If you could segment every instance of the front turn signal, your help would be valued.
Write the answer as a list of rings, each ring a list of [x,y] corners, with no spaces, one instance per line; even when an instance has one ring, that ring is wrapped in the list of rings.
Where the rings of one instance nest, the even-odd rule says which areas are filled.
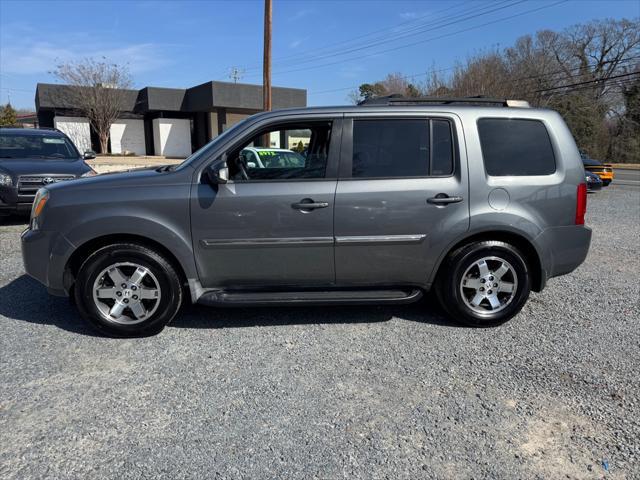
[[[31,217],[32,219],[36,218],[40,215],[44,208],[49,198],[49,191],[43,188],[40,188],[37,193],[32,207]]]

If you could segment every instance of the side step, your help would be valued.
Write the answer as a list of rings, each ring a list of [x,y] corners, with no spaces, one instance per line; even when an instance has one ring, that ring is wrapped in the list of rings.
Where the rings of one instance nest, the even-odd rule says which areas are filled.
[[[290,305],[351,305],[374,304],[399,304],[410,303],[418,300],[423,296],[423,292],[418,289],[403,290],[399,289],[387,290],[333,290],[319,291],[315,290],[305,291],[262,291],[258,292],[242,291],[226,291],[222,290],[206,292],[198,299],[197,303],[210,306],[267,306]]]

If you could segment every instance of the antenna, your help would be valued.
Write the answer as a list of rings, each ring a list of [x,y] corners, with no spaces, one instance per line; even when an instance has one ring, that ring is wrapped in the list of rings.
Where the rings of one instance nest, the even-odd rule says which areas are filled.
[[[230,68],[229,78],[233,80],[234,83],[238,83],[238,80],[240,80],[246,71],[235,66]]]

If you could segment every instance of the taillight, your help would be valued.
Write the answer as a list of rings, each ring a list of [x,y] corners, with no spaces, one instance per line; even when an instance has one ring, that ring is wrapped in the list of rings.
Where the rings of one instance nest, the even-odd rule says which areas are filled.
[[[586,183],[580,183],[577,188],[577,195],[576,210],[575,225],[585,225],[585,217],[587,206],[587,188]]]

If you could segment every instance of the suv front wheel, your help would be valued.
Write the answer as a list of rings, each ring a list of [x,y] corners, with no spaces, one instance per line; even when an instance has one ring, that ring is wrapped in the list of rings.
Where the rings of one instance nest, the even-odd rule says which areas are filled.
[[[455,251],[447,258],[436,284],[436,292],[441,305],[451,318],[463,324],[478,327],[487,327],[499,325],[509,320],[521,310],[530,293],[530,277],[525,258],[513,245],[499,241],[482,241],[465,246]]]
[[[145,336],[159,333],[173,318],[179,310],[182,299],[182,290],[179,277],[171,263],[155,251],[141,245],[121,243],[103,247],[92,254],[82,265],[77,276],[74,289],[75,300],[82,316],[98,331],[109,336],[124,337]]]

